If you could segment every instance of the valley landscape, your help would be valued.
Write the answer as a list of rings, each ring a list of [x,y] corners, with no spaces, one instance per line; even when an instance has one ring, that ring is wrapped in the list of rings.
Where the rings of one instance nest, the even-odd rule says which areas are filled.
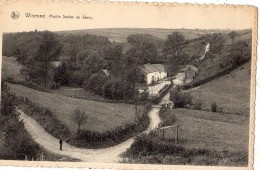
[[[250,98],[252,30],[211,30],[189,29],[156,29],[112,28],[108,29],[75,30],[54,32],[46,31],[37,31],[13,33],[4,33],[3,38],[1,103],[0,150],[0,159],[22,160],[26,159],[44,161],[81,161],[90,162],[183,165],[238,166],[248,166],[249,142]],[[59,149],[59,140],[63,140],[63,150]],[[18,135],[21,128],[24,132],[24,137]]]

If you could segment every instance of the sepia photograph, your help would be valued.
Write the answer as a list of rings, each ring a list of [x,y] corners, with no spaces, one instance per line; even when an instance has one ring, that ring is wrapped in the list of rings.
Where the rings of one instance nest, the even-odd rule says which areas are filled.
[[[40,10],[35,9],[30,11],[28,6],[17,3],[6,2],[6,26],[1,28],[2,39],[1,74],[0,163],[7,165],[4,161],[11,160],[22,162],[74,162],[98,163],[144,165],[178,165],[236,167],[252,168],[253,138],[254,105],[256,50],[256,11],[255,7],[221,6],[202,6],[176,5],[163,6],[140,4],[127,4],[130,6],[119,4],[92,3],[74,4],[69,10],[70,2],[64,3],[64,11],[52,10],[56,4],[49,2],[45,4],[30,3],[41,6]],[[99,13],[84,9],[97,4],[106,10],[101,18]],[[73,9],[82,5],[77,12],[72,13]],[[105,15],[111,12],[110,21]],[[162,22],[153,22],[151,18]],[[126,17],[122,24],[120,19]],[[134,17],[131,9],[136,12]],[[115,16],[121,12],[121,16]]]

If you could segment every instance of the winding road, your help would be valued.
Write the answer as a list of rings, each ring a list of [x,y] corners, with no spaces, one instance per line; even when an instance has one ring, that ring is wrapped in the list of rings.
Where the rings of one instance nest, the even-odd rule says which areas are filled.
[[[38,124],[35,120],[28,116],[21,110],[17,110],[20,114],[20,119],[22,119],[24,123],[26,129],[30,134],[34,140],[46,150],[53,153],[78,159],[82,161],[87,162],[111,163],[120,161],[120,154],[127,150],[130,147],[134,140],[134,138],[131,138],[115,146],[103,149],[89,149],[77,148],[63,141],[63,149],[61,152],[59,149],[59,140],[46,132],[42,126]],[[150,123],[149,127],[142,133],[147,133],[156,128],[160,122],[159,113],[160,108],[152,108],[148,114],[149,115]]]

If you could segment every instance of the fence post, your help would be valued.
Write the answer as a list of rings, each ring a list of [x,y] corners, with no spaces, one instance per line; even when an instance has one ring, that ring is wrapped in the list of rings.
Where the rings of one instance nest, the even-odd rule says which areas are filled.
[[[25,161],[28,161],[27,155],[25,155]]]

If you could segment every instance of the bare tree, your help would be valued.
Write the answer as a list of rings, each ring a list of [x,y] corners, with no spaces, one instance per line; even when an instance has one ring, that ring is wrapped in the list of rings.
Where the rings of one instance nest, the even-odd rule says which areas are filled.
[[[85,112],[78,109],[77,108],[74,112],[73,117],[73,119],[78,126],[78,131],[82,130],[81,129],[81,126],[86,123],[87,123],[88,119],[88,117],[86,114],[85,116]]]

